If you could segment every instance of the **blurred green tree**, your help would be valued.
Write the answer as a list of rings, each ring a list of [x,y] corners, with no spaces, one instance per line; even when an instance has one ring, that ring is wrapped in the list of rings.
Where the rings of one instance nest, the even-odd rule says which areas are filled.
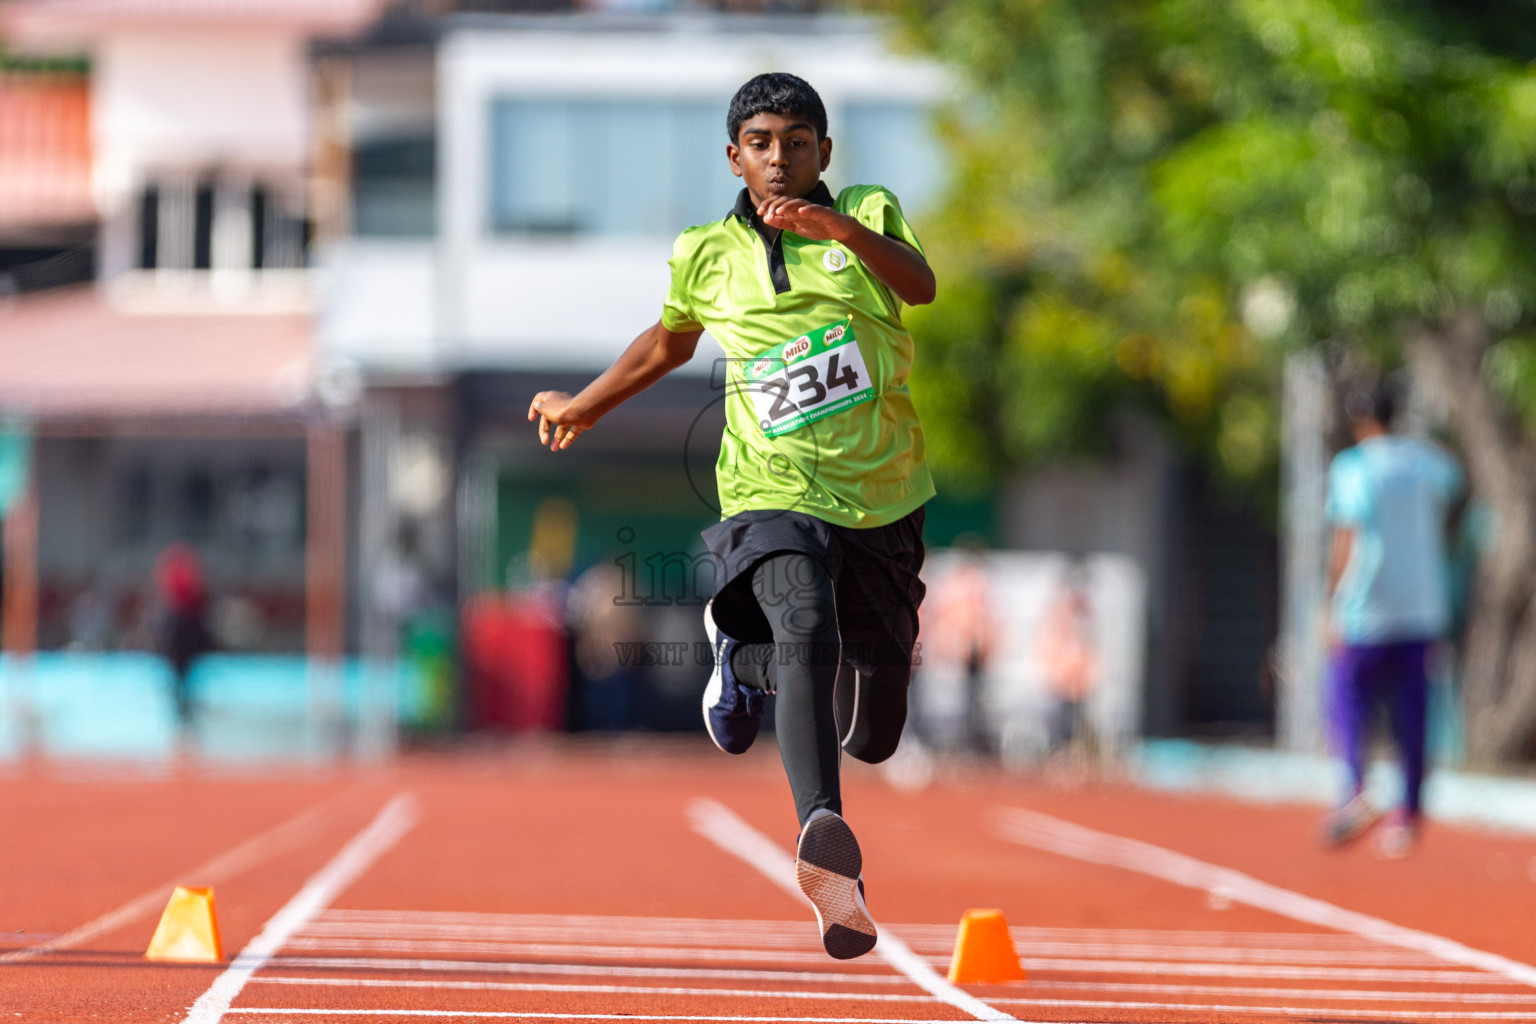
[[[996,470],[1044,455],[1089,451],[1102,442],[1106,412],[1129,403],[1153,406],[1230,481],[1271,481],[1277,452],[1276,374],[1284,351],[1329,340],[1402,362],[1452,400],[1448,412],[1475,486],[1503,526],[1483,560],[1464,649],[1470,757],[1485,764],[1530,752],[1536,726],[1536,62],[1536,4],[1472,0],[870,0],[895,18],[911,45],[950,64],[968,88],[940,125],[954,158],[953,192],[926,235],[946,270],[938,301],[912,316],[925,348],[912,384],[930,429],[935,464],[951,484],[981,486]]]
[[[0,74],[9,73],[30,73],[84,75],[89,71],[89,61],[81,56],[65,56],[18,54],[9,51],[0,39]]]

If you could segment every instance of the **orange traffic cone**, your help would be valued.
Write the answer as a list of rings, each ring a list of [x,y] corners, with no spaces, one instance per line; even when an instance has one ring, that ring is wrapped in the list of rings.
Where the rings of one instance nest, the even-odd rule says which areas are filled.
[[[222,949],[214,907],[213,889],[176,886],[145,954],[147,959],[156,960],[203,962],[217,962],[222,960]]]
[[[949,981],[956,983],[997,983],[1025,980],[1026,975],[1015,950],[1005,917],[1001,911],[993,909],[972,909],[966,911],[961,921],[948,974]]]

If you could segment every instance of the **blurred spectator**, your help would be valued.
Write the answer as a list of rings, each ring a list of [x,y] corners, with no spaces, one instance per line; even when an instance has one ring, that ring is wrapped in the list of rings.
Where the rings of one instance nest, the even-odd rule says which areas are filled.
[[[1462,474],[1454,458],[1431,444],[1389,433],[1396,409],[1395,397],[1385,382],[1351,393],[1345,406],[1356,444],[1337,455],[1330,468],[1326,513],[1334,528],[1329,571],[1332,721],[1339,754],[1349,770],[1349,788],[1344,803],[1323,821],[1322,840],[1337,847],[1366,833],[1378,818],[1362,792],[1374,703],[1385,702],[1403,770],[1404,802],[1377,836],[1377,852],[1387,857],[1405,857],[1414,843],[1420,819],[1420,797],[1425,758],[1428,659],[1432,643],[1444,636],[1450,623],[1446,558],[1447,512],[1463,491]]]
[[[81,652],[96,652],[108,650],[113,645],[114,617],[111,603],[103,593],[94,586],[90,586],[79,594],[70,605],[68,623],[69,633],[67,650]]]
[[[401,523],[396,531],[393,544],[389,545],[380,557],[373,574],[372,598],[376,607],[390,623],[401,624],[430,603],[430,587],[422,568],[418,532],[412,523]]]
[[[582,572],[570,589],[567,601],[567,622],[573,636],[575,665],[580,679],[573,679],[572,710],[578,718],[572,725],[587,730],[617,731],[629,728],[640,659],[638,652],[646,637],[640,607],[618,603],[624,595],[624,578],[620,569],[611,562],[601,562]]]
[[[1081,760],[1093,739],[1085,714],[1085,705],[1096,684],[1099,671],[1099,659],[1096,646],[1094,616],[1086,566],[1073,561],[1064,572],[1042,619],[1037,648],[1052,703],[1048,728],[1050,749],[1054,752],[1065,750]]]
[[[985,705],[985,674],[995,648],[996,631],[992,610],[993,603],[984,546],[973,534],[957,538],[956,547],[965,556],[952,570],[941,578],[929,600],[931,608],[931,627],[924,631],[934,656],[957,663],[963,668],[965,701],[964,742],[967,748],[977,752],[987,752],[991,746],[991,731],[988,727]]]
[[[160,555],[154,568],[154,582],[158,602],[154,649],[170,664],[173,678],[173,694],[179,727],[184,731],[191,726],[192,704],[188,681],[189,670],[193,661],[214,648],[207,626],[208,595],[203,567],[197,554],[191,546],[180,542],[169,545]]]

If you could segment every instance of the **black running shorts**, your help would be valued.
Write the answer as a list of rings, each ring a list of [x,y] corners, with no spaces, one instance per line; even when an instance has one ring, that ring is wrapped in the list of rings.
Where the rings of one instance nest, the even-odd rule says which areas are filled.
[[[752,589],[753,570],[763,559],[781,552],[800,552],[823,563],[833,580],[839,631],[848,655],[856,645],[860,650],[853,660],[883,663],[909,659],[918,634],[918,610],[926,589],[919,575],[925,556],[923,538],[924,508],[919,508],[901,519],[885,526],[861,529],[837,526],[803,513],[788,511],[745,511],[710,527],[701,533],[717,562],[717,583],[712,616],[726,636],[748,643],[772,643],[771,627]]]

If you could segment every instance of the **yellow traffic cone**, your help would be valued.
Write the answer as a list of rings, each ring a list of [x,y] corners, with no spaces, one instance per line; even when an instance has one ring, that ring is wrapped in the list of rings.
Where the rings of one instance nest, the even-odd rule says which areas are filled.
[[[1005,917],[1001,911],[993,909],[972,909],[966,911],[961,921],[947,978],[954,983],[997,983],[1025,980],[1026,975],[1015,950]]]
[[[193,962],[218,962],[222,960],[222,948],[216,919],[213,889],[176,886],[145,954],[146,959]]]

